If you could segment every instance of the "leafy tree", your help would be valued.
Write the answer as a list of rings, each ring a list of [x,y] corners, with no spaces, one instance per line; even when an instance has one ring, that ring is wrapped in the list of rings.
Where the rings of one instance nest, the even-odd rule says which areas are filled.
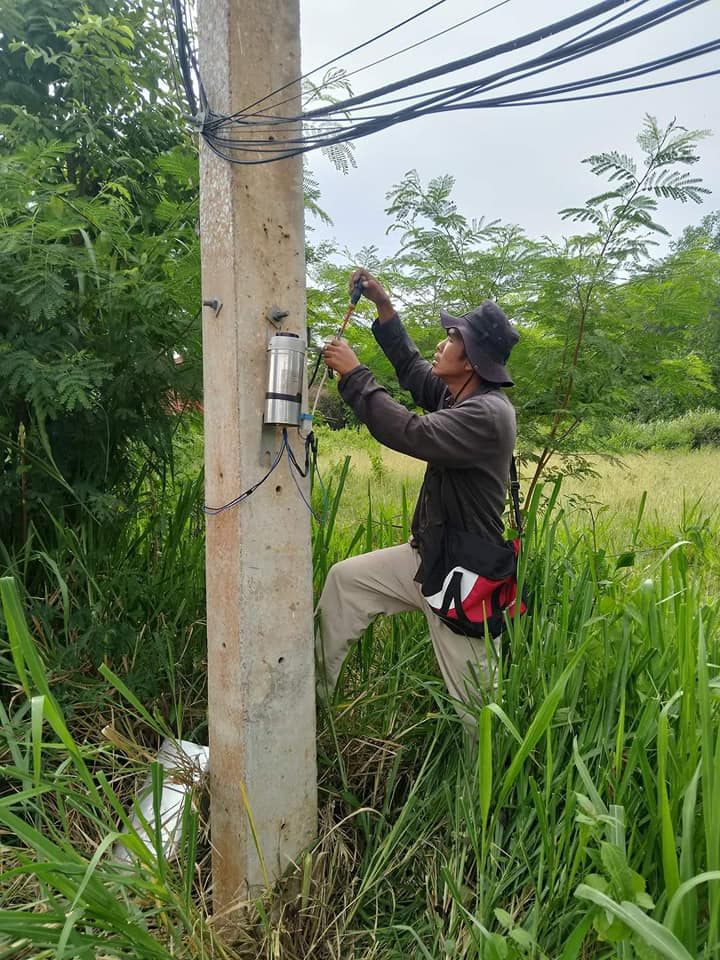
[[[673,251],[681,253],[690,250],[703,249],[720,254],[720,209],[704,216],[698,225],[686,227],[680,238],[672,244]]]
[[[571,282],[566,291],[566,308],[559,315],[566,334],[559,374],[556,378],[554,411],[547,427],[539,431],[542,444],[528,496],[553,456],[593,405],[602,403],[608,384],[618,383],[617,371],[623,369],[622,358],[627,349],[623,335],[607,306],[615,287],[648,255],[652,233],[668,233],[654,218],[659,198],[698,202],[710,191],[682,168],[698,162],[697,142],[706,134],[702,131],[689,131],[672,121],[664,130],[648,115],[637,141],[644,155],[641,165],[628,155],[612,151],[591,156],[586,161],[596,175],[609,177],[611,188],[589,199],[583,207],[568,208],[561,212],[566,219],[591,225],[590,232],[569,238],[567,251],[573,262]]]
[[[479,218],[470,220],[460,213],[452,197],[454,178],[448,175],[432,179],[425,188],[414,170],[388,192],[386,213],[393,219],[387,233],[399,232],[401,245],[399,251],[389,262],[388,269],[396,296],[410,317],[420,322],[436,322],[440,308],[453,312],[486,297],[499,298],[505,303],[512,303],[518,290],[525,291],[530,263],[537,249],[519,227]]]
[[[625,373],[632,388],[628,395],[627,410],[632,417],[643,420],[681,415],[694,407],[714,401],[717,381],[713,380],[718,358],[712,348],[713,334],[716,330],[720,256],[708,250],[690,249],[680,253],[674,253],[649,267],[615,290],[611,309],[618,319],[624,336],[634,344],[634,351],[626,353]]]
[[[717,301],[717,260],[711,245],[716,220],[706,218],[698,235],[686,232],[682,248],[656,264],[649,259],[655,233],[668,233],[655,219],[659,199],[699,202],[708,191],[685,168],[695,163],[701,131],[688,131],[674,122],[663,128],[647,116],[638,139],[642,160],[612,150],[587,159],[595,174],[608,178],[610,187],[579,206],[562,211],[565,218],[591,228],[557,243],[529,239],[518,226],[467,218],[452,199],[454,180],[448,175],[434,178],[425,186],[412,170],[388,194],[389,233],[399,233],[400,245],[396,255],[381,263],[372,251],[367,263],[389,287],[420,350],[430,355],[439,337],[438,309],[462,312],[486,297],[495,298],[522,330],[521,340],[513,355],[512,367],[517,384],[512,396],[519,413],[524,456],[536,463],[532,487],[556,457],[562,467],[581,465],[580,446],[587,446],[587,431],[580,440],[579,424],[620,415],[655,416],[681,412],[713,398],[718,350],[707,322]],[[312,310],[342,315],[347,269],[324,263],[315,266],[316,291],[311,295]],[[366,331],[352,331],[367,361],[400,400],[407,402]]]
[[[0,374],[6,387],[0,405],[0,432],[4,454],[0,471],[0,519],[5,542],[21,544],[31,522],[44,529],[51,526],[50,516],[74,517],[82,509],[107,523],[119,506],[118,495],[139,479],[141,454],[153,471],[171,463],[171,440],[178,418],[170,415],[169,400],[175,393],[189,399],[200,395],[197,232],[197,160],[165,82],[167,55],[160,5],[152,0],[126,0],[120,3],[23,0],[0,8],[0,207],[3,272],[0,282]],[[177,365],[172,351],[182,351],[187,362]]]
[[[121,185],[151,222],[159,195],[152,162],[157,155],[185,141],[174,92],[167,84],[168,48],[162,3],[157,0],[94,0],[82,4],[68,0],[4,0],[0,7],[0,121],[5,124],[0,145],[6,151],[18,143],[59,141],[70,146],[59,163],[57,175],[75,186],[78,195],[91,196],[110,183]]]
[[[5,265],[0,284],[0,372],[9,388],[0,402],[2,456],[0,514],[4,539],[14,545],[24,542],[30,523],[49,528],[60,515],[72,521],[81,513],[106,523],[133,502],[130,496],[142,478],[171,468],[178,407],[200,397],[199,248],[197,233],[198,152],[187,136],[171,68],[164,0],[87,0],[20,0],[12,5],[0,2],[0,212],[5,230],[0,245]],[[327,99],[350,89],[343,73],[329,72],[318,87],[307,86],[306,98]],[[322,218],[317,186],[306,172],[307,208]],[[344,170],[353,164],[352,147],[335,149],[330,159]]]
[[[698,312],[699,328],[695,328],[695,347],[710,368],[715,390],[720,392],[720,211],[716,211],[702,218],[699,225],[686,228],[677,242],[673,244],[674,255],[667,259],[669,267],[674,259],[683,266],[683,271],[698,293],[702,291],[704,302]]]

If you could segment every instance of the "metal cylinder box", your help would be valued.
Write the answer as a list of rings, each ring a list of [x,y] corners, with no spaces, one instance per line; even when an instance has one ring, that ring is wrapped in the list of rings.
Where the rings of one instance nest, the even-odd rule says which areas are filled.
[[[271,339],[267,348],[268,360],[268,383],[265,402],[264,423],[297,426],[300,421],[302,398],[302,388],[305,365],[305,346],[296,333],[277,333]]]

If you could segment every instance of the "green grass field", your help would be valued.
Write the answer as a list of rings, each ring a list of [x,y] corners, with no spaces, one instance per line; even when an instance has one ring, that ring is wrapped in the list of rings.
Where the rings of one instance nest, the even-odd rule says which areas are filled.
[[[645,522],[654,536],[659,531],[681,531],[690,518],[711,522],[720,508],[720,447],[707,447],[699,450],[674,450],[587,458],[594,475],[565,479],[562,486],[561,501],[573,523],[600,522],[606,530],[620,538],[635,522],[643,492],[648,493],[644,510]],[[419,488],[424,470],[423,462],[383,448],[365,432],[360,435],[352,431],[323,434],[320,468],[331,473],[336,470],[348,451],[352,454],[352,469],[347,482],[341,522],[349,525],[363,518],[369,493],[379,506],[389,509],[401,503],[403,487],[412,500]],[[519,472],[526,490],[531,473],[529,466]]]
[[[532,615],[511,625],[505,635],[497,685],[477,710],[479,749],[467,741],[437,672],[422,616],[409,614],[375,623],[350,654],[335,704],[319,714],[320,833],[287,878],[243,906],[241,934],[223,938],[210,918],[205,795],[187,808],[181,854],[172,860],[137,849],[138,869],[120,869],[107,853],[147,753],[132,744],[167,732],[167,716],[151,712],[105,667],[102,682],[114,695],[111,705],[69,717],[55,698],[12,580],[0,582],[11,643],[3,676],[15,692],[0,714],[2,763],[0,957],[126,957],[312,960],[564,960],[720,957],[720,640],[717,629],[719,454],[701,451],[626,457],[623,465],[595,462],[597,476],[543,491],[530,506],[521,574],[530,590]],[[335,558],[404,539],[422,467],[351,435],[324,437],[322,461],[331,521],[314,534],[316,586]],[[197,572],[180,549],[175,587]],[[124,738],[105,739],[97,732],[109,718]],[[182,676],[175,676],[175,703],[185,695]]]

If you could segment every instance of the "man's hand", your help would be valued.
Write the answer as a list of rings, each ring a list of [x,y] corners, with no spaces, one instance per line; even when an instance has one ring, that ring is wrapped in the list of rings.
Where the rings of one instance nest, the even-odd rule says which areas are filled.
[[[378,307],[378,317],[382,323],[394,317],[395,312],[387,292],[377,279],[372,276],[367,270],[361,268],[355,270],[351,276],[349,283],[349,288],[351,295],[356,284],[360,282],[363,295]]]
[[[361,364],[358,357],[345,340],[334,339],[326,343],[323,353],[323,357],[326,365],[335,371],[339,377],[342,377]]]

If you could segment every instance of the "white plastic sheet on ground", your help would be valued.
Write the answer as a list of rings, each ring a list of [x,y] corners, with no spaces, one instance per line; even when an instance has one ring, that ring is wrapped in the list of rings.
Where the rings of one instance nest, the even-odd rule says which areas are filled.
[[[195,784],[199,783],[209,766],[209,748],[189,741],[164,739],[156,759],[164,769],[163,787],[159,807],[162,848],[166,857],[172,856],[176,852],[179,841],[183,809],[185,798]],[[150,835],[135,810],[130,814],[130,820],[142,841],[150,851],[155,852],[154,833],[156,829],[151,776],[147,776],[137,796],[140,813],[150,828]],[[117,860],[128,863],[132,862],[132,856],[120,839],[113,847],[113,854]]]

